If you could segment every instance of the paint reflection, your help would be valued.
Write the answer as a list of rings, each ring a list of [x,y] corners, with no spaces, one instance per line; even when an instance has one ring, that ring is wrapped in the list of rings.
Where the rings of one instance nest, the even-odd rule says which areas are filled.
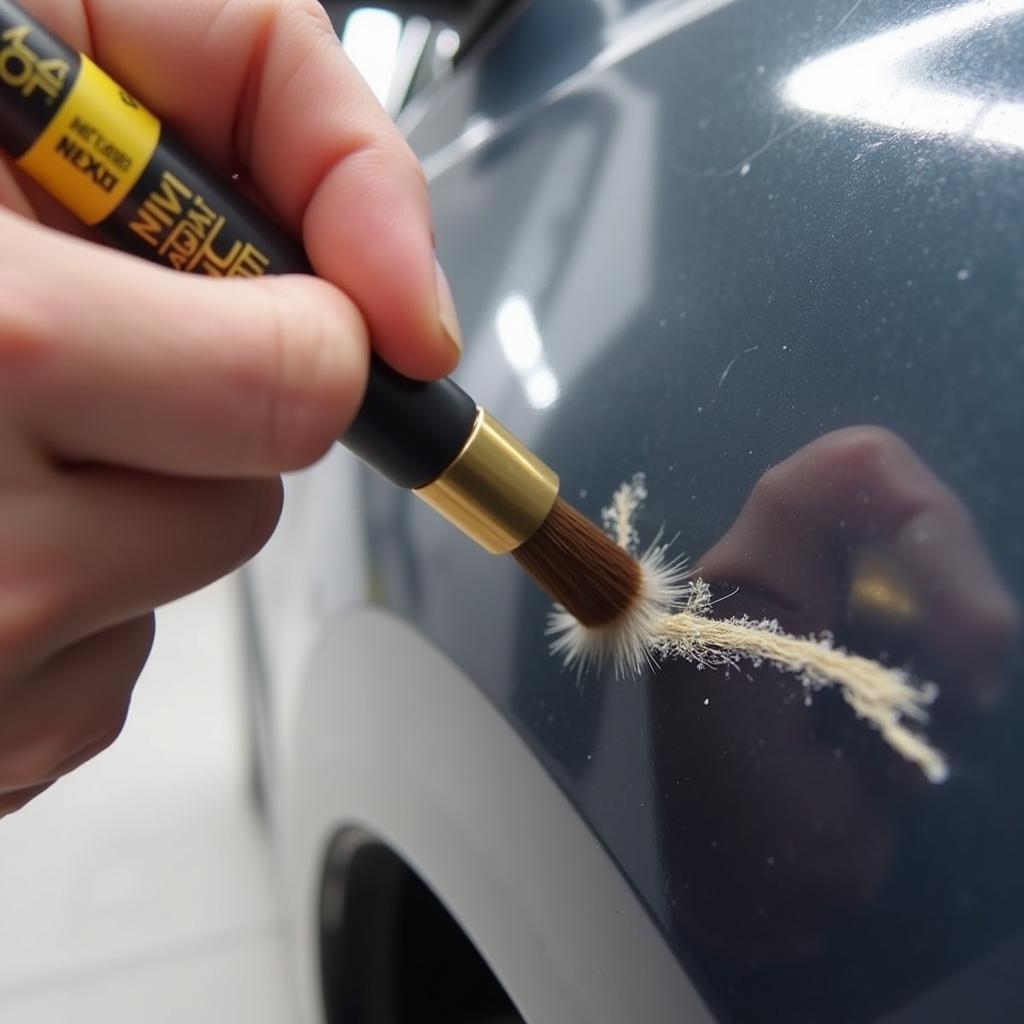
[[[1005,22],[1024,16],[1024,0],[982,0],[948,8],[816,58],[796,70],[783,85],[784,100],[806,111],[915,134],[949,136],[1012,149],[1024,149],[1024,104],[994,96],[972,95],[937,86],[923,63],[928,54],[943,46],[954,44],[977,32],[1001,27]]]
[[[928,733],[951,756],[952,781],[932,787],[829,691],[817,692],[810,703],[792,677],[766,667],[703,674],[681,662],[666,663],[650,682],[649,698],[659,796],[660,833],[670,904],[678,923],[702,949],[732,965],[754,970],[810,961],[841,936],[891,951],[900,932],[916,959],[948,954],[942,893],[928,906],[931,928],[921,920],[921,893],[912,887],[941,872],[941,858],[913,856],[914,845],[928,835],[927,815],[971,783],[971,763],[957,754],[977,736],[1005,693],[1008,661],[1018,632],[1018,608],[996,571],[963,504],[896,435],[879,427],[852,427],[822,436],[764,474],[726,535],[693,564],[724,598],[720,614],[775,618],[792,634],[831,632],[846,649],[893,664],[905,664],[942,688]],[[974,796],[962,813],[979,869],[998,851],[989,840],[998,830],[999,806]],[[844,985],[841,957],[837,974],[829,984]],[[912,880],[904,891],[894,884],[901,877]]]
[[[496,330],[503,353],[519,379],[528,402],[533,408],[546,409],[553,405],[558,399],[560,391],[557,379],[544,354],[543,344],[533,310],[527,300],[522,295],[512,295],[505,299],[498,308],[495,320]]]

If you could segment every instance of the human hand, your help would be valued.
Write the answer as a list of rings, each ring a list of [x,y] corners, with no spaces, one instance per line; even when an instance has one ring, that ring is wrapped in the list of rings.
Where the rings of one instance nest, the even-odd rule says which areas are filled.
[[[365,383],[369,332],[380,355],[406,375],[430,379],[450,371],[458,358],[450,297],[435,264],[426,185],[416,161],[344,56],[323,10],[310,0],[91,0],[90,4],[24,0],[28,12],[96,60],[223,173],[235,172],[276,219],[302,239],[320,279],[294,277],[224,281],[181,275],[105,249],[5,161],[0,169],[0,347],[0,815],[16,809],[111,742],[123,724],[134,683],[151,646],[154,607],[215,580],[255,553],[271,533],[281,506],[280,472],[306,465],[322,454],[355,416]]]

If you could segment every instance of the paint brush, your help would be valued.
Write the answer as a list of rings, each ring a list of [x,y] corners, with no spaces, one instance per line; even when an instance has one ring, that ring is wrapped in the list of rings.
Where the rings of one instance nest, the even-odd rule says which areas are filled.
[[[23,170],[88,225],[93,226],[119,248],[178,270],[222,276],[255,276],[274,273],[313,273],[300,245],[270,221],[262,211],[197,159],[145,108],[84,55],[72,50],[10,0],[0,0],[0,144]],[[614,652],[639,621],[646,621],[664,589],[656,564],[638,561],[558,496],[557,475],[449,379],[427,383],[404,378],[373,358],[365,400],[342,443],[394,483],[413,492],[491,553],[510,553],[538,585],[583,627],[594,657]]]

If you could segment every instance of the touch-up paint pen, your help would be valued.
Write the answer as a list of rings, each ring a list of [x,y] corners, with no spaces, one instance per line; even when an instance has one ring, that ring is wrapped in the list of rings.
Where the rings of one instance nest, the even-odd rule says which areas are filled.
[[[0,144],[23,170],[77,216],[123,250],[180,271],[227,277],[249,277],[278,273],[313,273],[301,247],[237,190],[192,155],[153,114],[86,56],[72,50],[10,0],[0,0]],[[341,443],[398,486],[410,489],[489,552],[511,554],[547,593],[594,633],[596,648],[619,649],[623,634],[648,617],[663,587],[656,568],[638,562],[558,496],[558,476],[449,379],[425,384],[402,377],[374,357],[365,401]]]

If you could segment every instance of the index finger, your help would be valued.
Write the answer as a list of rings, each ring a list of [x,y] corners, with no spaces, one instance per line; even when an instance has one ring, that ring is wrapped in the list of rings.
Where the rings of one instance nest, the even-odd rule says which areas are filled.
[[[354,300],[370,326],[374,344],[385,360],[407,375],[428,379],[449,372],[458,360],[458,330],[446,283],[435,262],[427,186],[418,162],[346,56],[323,8],[313,0],[25,0],[24,7],[67,41],[87,53],[178,132],[200,154],[222,172],[246,171],[283,227],[301,237],[317,274],[341,288]]]

